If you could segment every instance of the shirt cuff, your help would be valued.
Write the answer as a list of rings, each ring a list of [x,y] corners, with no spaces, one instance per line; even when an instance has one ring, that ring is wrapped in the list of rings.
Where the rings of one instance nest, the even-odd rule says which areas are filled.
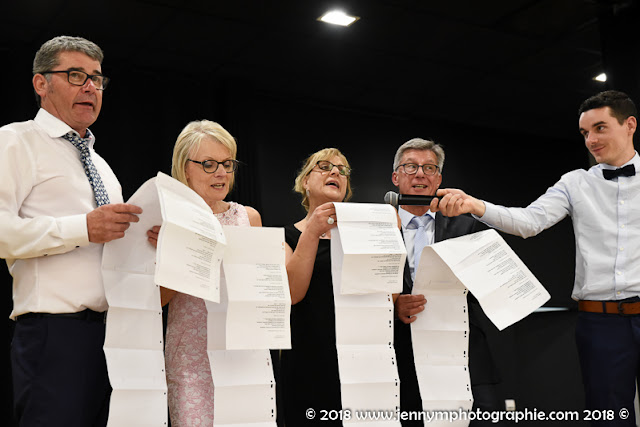
[[[56,219],[64,244],[67,249],[71,249],[77,247],[89,245],[89,240],[87,224],[86,214],[75,215],[58,218]]]
[[[473,217],[481,222],[490,223],[498,218],[498,211],[495,205],[489,202],[483,200],[485,207],[485,212],[483,216],[479,216],[472,214]]]

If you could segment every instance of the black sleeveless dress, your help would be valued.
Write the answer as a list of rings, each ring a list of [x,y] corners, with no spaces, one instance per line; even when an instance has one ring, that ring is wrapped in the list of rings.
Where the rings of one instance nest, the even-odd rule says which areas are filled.
[[[312,276],[308,291],[304,299],[291,308],[291,333],[292,349],[281,351],[281,379],[284,416],[286,426],[318,425],[327,426],[343,425],[336,419],[335,412],[342,409],[336,345],[335,318],[335,310],[331,272],[330,239],[320,239]],[[295,251],[301,232],[292,225],[285,227],[285,241]],[[307,410],[312,408],[316,416],[309,420],[311,412]],[[333,416],[328,417],[329,411],[333,411]],[[325,420],[320,419],[325,416]]]

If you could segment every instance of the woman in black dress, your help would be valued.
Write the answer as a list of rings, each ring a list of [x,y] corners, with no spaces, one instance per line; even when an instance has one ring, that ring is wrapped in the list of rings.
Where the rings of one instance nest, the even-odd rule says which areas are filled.
[[[302,195],[302,204],[307,211],[306,217],[292,225],[285,227],[287,269],[292,302],[291,319],[292,350],[282,350],[281,363],[281,373],[285,426],[290,427],[319,424],[324,426],[341,424],[336,411],[342,410],[336,346],[335,313],[331,272],[330,245],[331,229],[336,226],[336,214],[333,202],[347,201],[351,196],[350,175],[351,170],[345,156],[336,148],[327,148],[310,155],[296,179],[294,189]]]

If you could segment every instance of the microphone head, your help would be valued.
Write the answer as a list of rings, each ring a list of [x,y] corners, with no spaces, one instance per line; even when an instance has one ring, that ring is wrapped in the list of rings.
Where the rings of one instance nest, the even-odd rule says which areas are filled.
[[[385,194],[384,198],[384,202],[391,205],[396,208],[398,207],[398,203],[399,195],[392,191],[390,191]]]

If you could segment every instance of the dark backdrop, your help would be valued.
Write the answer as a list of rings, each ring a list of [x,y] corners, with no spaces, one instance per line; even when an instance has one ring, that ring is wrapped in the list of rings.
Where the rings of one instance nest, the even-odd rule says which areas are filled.
[[[236,188],[229,198],[260,210],[265,226],[280,226],[296,221],[305,215],[298,198],[291,190],[297,170],[307,155],[324,147],[338,147],[345,153],[354,168],[353,181],[355,202],[380,202],[387,191],[394,190],[390,180],[393,156],[398,146],[412,137],[432,138],[444,145],[447,156],[442,187],[460,187],[477,196],[501,204],[524,207],[557,181],[563,173],[576,168],[588,168],[590,161],[580,136],[560,139],[544,131],[545,123],[534,122],[517,133],[464,124],[477,112],[467,108],[467,100],[460,99],[460,121],[424,120],[345,108],[339,104],[319,104],[299,97],[285,96],[275,87],[257,87],[250,81],[230,75],[217,75],[215,80],[188,73],[153,71],[133,67],[125,59],[111,60],[107,49],[103,70],[113,79],[105,94],[102,114],[92,129],[97,136],[96,150],[108,161],[121,181],[125,200],[145,181],[160,171],[169,173],[172,149],[176,136],[188,121],[206,118],[220,122],[238,139],[239,159],[246,163],[238,173]],[[505,398],[517,398],[519,408],[558,409],[580,408],[583,403],[573,336],[575,311],[534,315],[500,333],[491,330],[490,339],[503,379],[501,390]],[[574,241],[570,221],[566,220],[539,236],[526,240],[505,235],[507,241],[553,296],[547,306],[576,308],[570,298],[574,266]],[[0,125],[32,118],[36,111],[30,80],[31,60],[40,43],[58,34],[43,34],[38,44],[17,46],[1,50],[3,91],[0,108]],[[606,71],[618,88],[638,96],[638,54],[629,60],[620,47],[638,32],[620,31],[619,18],[607,15],[601,21]],[[577,129],[577,105],[567,105],[568,116],[548,119]],[[5,292],[5,317],[11,312],[11,280],[5,269],[1,271]],[[85,36],[101,45],[108,44],[106,36],[88,31]],[[424,101],[438,104],[438,99],[428,99]],[[12,324],[9,320],[8,327],[10,341]],[[631,28],[626,20],[623,28]]]

